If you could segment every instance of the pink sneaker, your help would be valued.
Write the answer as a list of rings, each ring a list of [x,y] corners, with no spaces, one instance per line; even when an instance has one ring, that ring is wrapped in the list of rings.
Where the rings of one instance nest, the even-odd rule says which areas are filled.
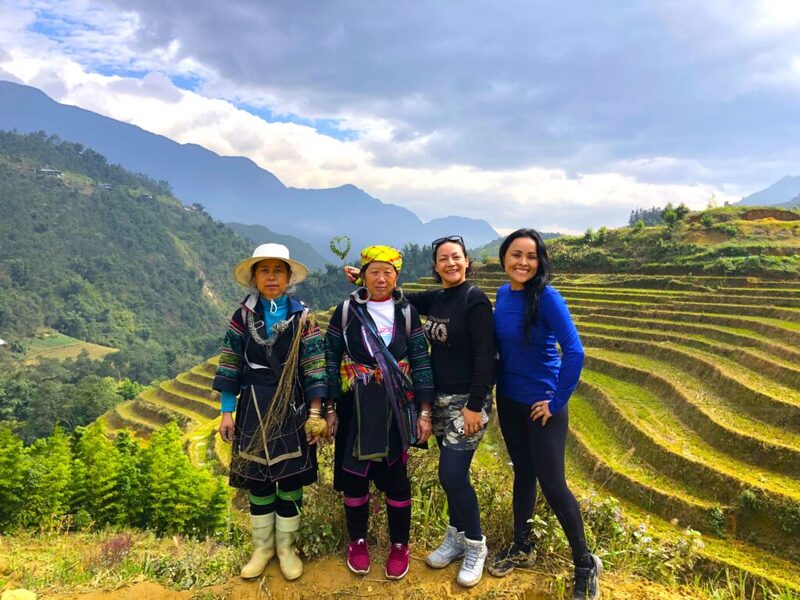
[[[367,574],[370,569],[370,560],[368,548],[365,540],[361,538],[350,543],[347,549],[347,563],[348,567],[353,573],[361,575]]]
[[[410,551],[408,545],[396,543],[391,546],[386,565],[385,572],[386,578],[396,580],[402,579],[407,573],[409,569],[409,561]]]

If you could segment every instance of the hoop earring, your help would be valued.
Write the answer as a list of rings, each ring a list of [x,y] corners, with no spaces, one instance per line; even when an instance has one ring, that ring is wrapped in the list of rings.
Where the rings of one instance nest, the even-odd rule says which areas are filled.
[[[403,289],[397,286],[393,291],[391,296],[393,300],[394,304],[401,304],[405,299]]]
[[[369,291],[366,287],[360,287],[355,291],[354,296],[355,300],[360,304],[365,304],[371,299],[371,295]]]

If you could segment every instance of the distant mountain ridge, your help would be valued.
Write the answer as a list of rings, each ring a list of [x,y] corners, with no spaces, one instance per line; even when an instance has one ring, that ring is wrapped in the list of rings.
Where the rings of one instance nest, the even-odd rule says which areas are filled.
[[[771,206],[775,206],[779,205],[784,208],[788,208],[797,205],[794,203],[800,196],[800,176],[786,176],[763,190],[754,193],[742,198],[737,204],[753,206],[756,205]]]
[[[383,203],[353,185],[327,189],[301,189],[287,187],[276,177],[247,158],[220,156],[198,145],[181,144],[131,125],[82,109],[57,103],[38,89],[0,80],[0,129],[17,131],[23,133],[41,131],[90,147],[130,171],[142,173],[155,180],[169,182],[175,195],[186,204],[199,203],[213,217],[221,221],[269,226],[270,230],[297,237],[309,243],[326,258],[334,259],[327,245],[333,235],[349,235],[354,251],[371,243],[386,243],[399,246],[409,243],[425,244],[439,236],[457,233],[462,234],[470,247],[480,246],[499,236],[486,221],[459,217],[448,217],[424,223],[412,212],[399,206]]]

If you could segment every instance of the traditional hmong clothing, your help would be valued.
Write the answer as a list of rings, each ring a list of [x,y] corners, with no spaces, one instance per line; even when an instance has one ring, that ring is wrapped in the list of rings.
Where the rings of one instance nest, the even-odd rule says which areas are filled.
[[[358,302],[355,293],[348,302],[347,321],[343,328],[343,303],[338,306],[331,319],[326,337],[326,366],[328,374],[328,398],[336,400],[336,408],[339,419],[336,441],[334,467],[334,488],[344,493],[345,509],[351,540],[366,536],[367,504],[370,480],[386,495],[391,542],[407,544],[410,521],[411,492],[405,465],[408,448],[417,442],[417,418],[420,402],[433,400],[433,381],[425,338],[417,312],[403,300],[395,304],[393,333],[387,347],[382,340],[374,321],[364,305]]]
[[[417,312],[409,306],[410,335],[406,335],[405,301],[395,305],[394,331],[386,352],[382,353],[378,347],[369,348],[368,330],[375,327],[373,319],[362,304],[351,299],[347,325],[342,333],[342,304],[337,307],[331,319],[326,336],[326,364],[328,380],[328,397],[335,400],[340,422],[337,437],[337,473],[340,469],[364,476],[373,460],[386,460],[391,463],[403,456],[410,446],[416,443],[417,409],[422,401],[432,402],[433,396],[433,381],[426,341]]]
[[[303,428],[307,415],[308,399],[326,396],[326,380],[323,339],[315,320],[295,297],[286,298],[286,319],[277,321],[268,333],[266,311],[257,294],[250,294],[231,318],[224,340],[218,369],[213,382],[213,389],[238,395],[230,475],[231,486],[251,489],[280,480],[280,488],[290,490],[312,483],[317,479],[316,445],[309,448]],[[286,361],[294,369],[285,394],[276,393]],[[302,327],[295,351],[298,355],[294,361],[291,356],[296,333]],[[275,411],[280,411],[284,418],[275,421]]]

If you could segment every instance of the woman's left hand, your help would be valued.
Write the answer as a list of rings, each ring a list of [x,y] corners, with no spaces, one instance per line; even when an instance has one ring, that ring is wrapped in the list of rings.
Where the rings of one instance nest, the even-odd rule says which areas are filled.
[[[483,426],[481,418],[482,416],[481,411],[474,411],[465,407],[460,411],[464,419],[464,436],[466,437],[476,434]]]
[[[545,426],[547,422],[552,416],[552,415],[549,409],[549,400],[542,400],[534,403],[531,407],[530,417],[534,422],[540,418],[542,418],[541,425]]]
[[[327,437],[328,433],[328,426],[326,420],[320,417],[314,417],[312,416],[307,419],[304,427],[308,445],[314,445],[322,439]]]
[[[419,417],[417,423],[417,433],[418,443],[422,444],[426,442],[429,438],[431,434],[432,430],[432,423],[430,417]]]
[[[335,438],[338,428],[339,421],[337,413],[333,410],[334,411],[326,411],[326,419],[328,426],[328,435],[327,440],[331,441]]]

